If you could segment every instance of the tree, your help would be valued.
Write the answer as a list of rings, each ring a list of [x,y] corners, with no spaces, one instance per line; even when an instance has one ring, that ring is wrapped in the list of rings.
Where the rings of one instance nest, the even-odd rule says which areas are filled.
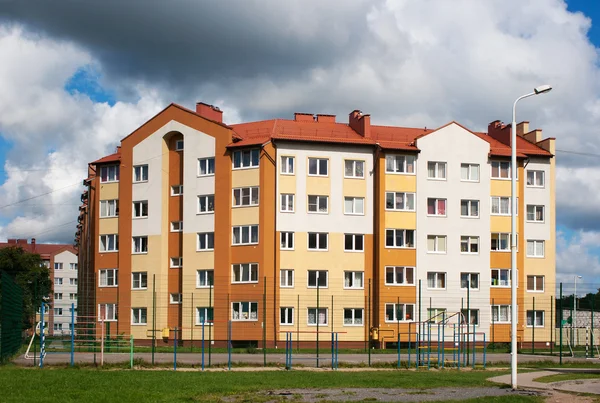
[[[32,326],[31,319],[35,317],[35,311],[40,305],[42,297],[51,295],[52,287],[49,268],[45,267],[39,254],[29,253],[19,246],[12,246],[0,249],[0,270],[10,275],[23,290],[23,327],[27,328]]]

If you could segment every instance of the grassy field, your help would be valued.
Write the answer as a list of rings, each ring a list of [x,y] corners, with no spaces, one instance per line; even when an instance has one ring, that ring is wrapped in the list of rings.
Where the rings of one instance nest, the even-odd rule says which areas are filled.
[[[587,373],[569,373],[567,374],[559,374],[546,376],[535,379],[536,382],[547,383],[572,380],[589,379],[600,379],[600,374],[596,373],[597,374]]]
[[[258,396],[251,393],[263,390],[295,388],[342,388],[346,387],[361,388],[429,388],[449,386],[462,387],[490,386],[486,378],[496,374],[486,371],[458,372],[454,371],[426,372],[398,372],[392,371],[370,372],[278,371],[264,372],[204,372],[140,371],[49,368],[42,370],[6,366],[0,368],[0,399],[4,402],[45,402],[50,401],[73,402],[127,402],[131,401],[158,402],[190,401],[207,402],[219,402],[221,397],[232,395],[240,395],[235,401],[259,402]],[[538,402],[540,398],[511,396],[509,401],[502,398],[485,398],[485,402]]]

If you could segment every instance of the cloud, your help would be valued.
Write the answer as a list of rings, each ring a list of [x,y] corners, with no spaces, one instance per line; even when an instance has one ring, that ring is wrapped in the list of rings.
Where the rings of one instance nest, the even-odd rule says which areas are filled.
[[[599,255],[600,247],[600,231],[584,231],[586,230],[573,231],[562,229],[557,232],[557,255],[556,259],[557,275],[557,293],[558,291],[558,283],[563,282],[563,295],[573,294],[574,290],[574,276],[582,276],[582,280],[578,280],[577,291],[577,295],[583,295],[588,292],[596,292],[600,287],[600,259]]]

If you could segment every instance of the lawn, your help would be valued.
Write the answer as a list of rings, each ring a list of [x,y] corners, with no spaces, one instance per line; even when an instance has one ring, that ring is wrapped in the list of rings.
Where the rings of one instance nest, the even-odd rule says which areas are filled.
[[[534,381],[544,383],[548,383],[564,381],[572,380],[589,379],[600,379],[600,373],[567,373],[563,374],[559,374],[546,376],[535,379]]]
[[[259,372],[203,372],[143,371],[49,368],[42,370],[6,366],[0,368],[0,399],[4,402],[42,402],[47,401],[76,402],[127,402],[131,401],[158,402],[189,401],[218,402],[221,397],[229,395],[251,395],[255,391],[294,388],[342,388],[346,387],[363,388],[403,388],[466,387],[489,386],[487,378],[500,372],[491,374],[487,371],[460,372],[454,371],[426,372],[390,371],[370,372],[279,371]],[[512,396],[510,401],[539,402],[539,398]],[[486,402],[503,402],[502,398],[485,398]],[[253,397],[250,401],[258,401]]]

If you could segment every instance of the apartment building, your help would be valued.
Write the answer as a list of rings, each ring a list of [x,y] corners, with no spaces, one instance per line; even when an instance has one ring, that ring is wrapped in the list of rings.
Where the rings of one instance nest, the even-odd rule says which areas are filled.
[[[30,244],[26,239],[8,239],[6,243],[0,243],[0,248],[11,247],[19,247],[30,253],[39,254],[45,266],[49,268],[51,281],[53,285],[53,292],[48,296],[48,304],[44,314],[44,321],[49,335],[70,335],[72,328],[72,304],[74,304],[74,309],[77,310],[78,295],[77,291],[78,283],[78,252],[72,245],[64,244],[43,244],[37,243],[35,238],[31,238]]]
[[[363,346],[367,339],[378,345],[416,330],[416,323],[469,323],[488,340],[505,343],[510,337],[510,127],[493,121],[486,133],[474,132],[453,121],[437,129],[373,126],[369,116],[355,109],[342,124],[333,115],[296,113],[293,119],[276,119],[231,125],[224,124],[220,109],[200,102],[194,111],[172,104],[121,141],[116,153],[90,163],[76,241],[80,246],[80,290],[85,297],[86,314],[114,324],[115,330],[145,340],[178,327],[182,340],[200,340],[202,327],[209,324],[210,338],[216,341],[255,342],[266,339],[268,346],[282,345],[288,331],[299,341],[327,340],[334,331],[345,346]],[[550,308],[555,286],[555,185],[554,138],[542,139],[541,130],[529,130],[527,121],[518,124],[518,295],[520,340],[549,340],[552,323]]]

